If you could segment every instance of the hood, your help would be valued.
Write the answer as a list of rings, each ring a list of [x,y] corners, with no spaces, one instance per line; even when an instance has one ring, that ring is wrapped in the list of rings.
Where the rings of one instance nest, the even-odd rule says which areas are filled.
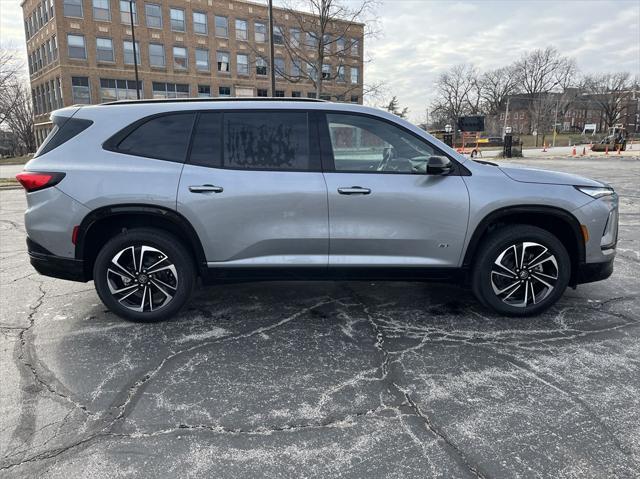
[[[606,186],[602,182],[572,174],[545,170],[531,168],[509,167],[498,166],[507,176],[516,181],[527,183],[554,184],[559,185],[582,186],[592,186],[597,187]]]

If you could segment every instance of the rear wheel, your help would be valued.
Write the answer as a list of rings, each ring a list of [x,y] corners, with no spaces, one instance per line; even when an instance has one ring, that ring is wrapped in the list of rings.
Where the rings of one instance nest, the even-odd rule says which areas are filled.
[[[93,277],[97,293],[105,305],[114,313],[129,320],[151,322],[167,319],[176,314],[189,298],[195,279],[195,270],[192,258],[177,238],[161,230],[148,228],[127,230],[110,239],[99,252],[94,265]]]
[[[538,314],[549,308],[560,298],[567,286],[571,275],[571,262],[565,247],[556,237],[547,231],[537,227],[525,225],[516,225],[499,229],[490,235],[482,244],[479,250],[472,277],[472,286],[475,295],[483,304],[502,314],[513,316],[528,316]]]

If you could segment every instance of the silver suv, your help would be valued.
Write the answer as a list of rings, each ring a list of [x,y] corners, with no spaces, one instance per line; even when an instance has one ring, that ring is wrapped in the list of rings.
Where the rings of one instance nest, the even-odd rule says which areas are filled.
[[[18,178],[27,192],[28,208],[25,215],[30,262],[40,274],[78,281],[94,281],[99,297],[112,312],[131,320],[154,321],[173,316],[186,302],[199,277],[203,282],[284,279],[451,280],[469,285],[482,304],[504,315],[523,316],[537,314],[554,304],[567,287],[611,276],[617,241],[618,199],[612,188],[600,182],[568,174],[501,166],[468,160],[422,130],[389,113],[361,106],[318,101],[241,99],[235,100],[128,101],[62,109],[52,113],[53,131]]]

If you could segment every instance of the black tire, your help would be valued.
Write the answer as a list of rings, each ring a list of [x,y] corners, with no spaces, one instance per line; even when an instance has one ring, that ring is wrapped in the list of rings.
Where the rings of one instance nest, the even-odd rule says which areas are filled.
[[[531,225],[509,225],[492,232],[482,243],[478,249],[472,273],[472,288],[475,295],[482,304],[501,314],[509,316],[531,316],[541,313],[553,305],[563,295],[571,276],[571,261],[566,249],[558,238],[546,230]],[[542,255],[536,260],[538,254]],[[543,252],[546,247],[547,253]],[[498,259],[501,265],[497,264]]]
[[[128,320],[140,322],[156,322],[168,319],[175,315],[188,300],[195,283],[195,271],[194,260],[178,238],[163,230],[150,228],[137,228],[124,231],[109,240],[98,253],[93,270],[95,288],[100,298],[107,308],[117,315]],[[127,306],[136,306],[138,300],[142,304],[142,311],[136,311]],[[118,263],[124,266],[125,272],[111,261],[119,254]],[[115,297],[111,290],[118,291],[120,287],[126,290]],[[153,266],[152,261],[159,265],[146,271],[145,267]],[[136,261],[143,264],[138,269]]]

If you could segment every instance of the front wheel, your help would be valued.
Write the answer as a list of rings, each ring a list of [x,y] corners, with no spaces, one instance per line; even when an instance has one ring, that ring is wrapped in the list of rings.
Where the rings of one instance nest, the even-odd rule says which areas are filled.
[[[529,316],[541,313],[553,305],[565,291],[571,277],[571,262],[565,247],[554,235],[540,228],[526,225],[515,225],[501,228],[490,235],[480,246],[472,275],[472,287],[475,295],[483,304],[502,314],[513,316]]]
[[[195,282],[195,271],[193,259],[178,239],[164,231],[150,228],[139,228],[125,231],[110,239],[98,253],[94,266],[93,274],[96,291],[104,304],[114,313],[126,319],[135,321],[152,322],[164,320],[176,314],[189,298]]]

